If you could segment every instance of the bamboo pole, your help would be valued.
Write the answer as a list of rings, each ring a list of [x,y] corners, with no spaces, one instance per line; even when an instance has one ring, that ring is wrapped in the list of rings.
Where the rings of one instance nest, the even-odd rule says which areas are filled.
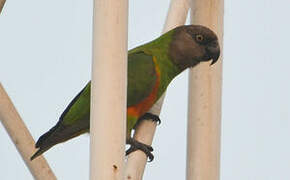
[[[33,176],[37,180],[56,180],[56,178],[43,156],[41,156],[33,161],[29,161],[31,156],[36,150],[34,147],[35,143],[30,133],[21,118],[9,97],[0,82],[0,119],[3,125],[21,156],[23,160]]]
[[[187,0],[172,0],[170,6],[167,17],[164,27],[163,32],[164,33],[176,27],[184,24],[186,20],[189,5]],[[141,180],[143,176],[147,159],[146,155],[140,151],[135,151],[128,156],[128,160],[126,165],[126,169],[125,176],[126,180]],[[152,121],[142,121],[138,126],[134,134],[134,138],[140,142],[150,145],[152,144],[153,139],[157,124]],[[161,109],[165,95],[165,93],[158,101],[151,109],[152,110],[148,111],[159,116]]]
[[[127,43],[128,9],[128,0],[94,0],[94,7],[93,30],[93,47],[91,101],[90,136],[91,140],[90,147],[90,180],[122,180],[124,177],[125,155],[126,114],[126,98],[127,76]]]
[[[189,105],[187,139],[187,180],[219,180],[220,156],[220,137],[221,115],[221,92],[222,70],[222,55],[218,61],[213,67],[206,63],[202,63],[197,67],[190,70],[189,81]],[[207,26],[217,33],[219,39],[222,53],[223,31],[223,0],[191,0],[191,20],[192,24],[199,24]]]
[[[6,1],[7,0],[0,0],[0,15],[1,13],[3,8]]]

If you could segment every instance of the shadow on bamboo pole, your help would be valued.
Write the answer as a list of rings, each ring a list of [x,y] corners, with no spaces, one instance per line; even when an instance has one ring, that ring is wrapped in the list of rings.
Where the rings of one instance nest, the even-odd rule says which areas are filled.
[[[34,161],[30,161],[31,156],[36,150],[34,147],[35,143],[31,135],[11,101],[0,82],[0,119],[3,125],[20,154],[26,165],[29,169],[35,180],[56,180],[56,178],[43,156],[41,156]]]
[[[187,141],[187,180],[219,180],[220,158],[220,137],[221,115],[221,92],[222,70],[222,55],[221,55],[218,62],[214,65],[210,67],[208,63],[203,63],[196,67],[190,70],[189,79],[189,103]],[[191,23],[205,25],[217,33],[222,54],[223,36],[223,9],[224,5],[223,0],[191,0]]]
[[[170,6],[167,17],[164,27],[163,32],[164,33],[176,27],[184,24],[186,20],[187,15],[189,6],[188,4],[188,0],[172,0]],[[142,179],[147,161],[147,156],[143,152],[139,151],[134,152],[129,154],[126,166],[125,177],[126,180],[140,180]],[[157,124],[152,121],[141,121],[134,133],[134,138],[140,142],[150,145],[152,144],[153,139]],[[163,102],[165,94],[158,100],[158,102],[151,108],[150,112],[159,116]]]
[[[90,180],[124,180],[125,153],[126,118],[127,61],[127,42],[128,20],[128,0],[94,0],[93,36],[93,50],[92,71],[91,104],[90,133]]]
[[[6,1],[7,0],[0,0],[0,15],[1,13],[3,8]]]

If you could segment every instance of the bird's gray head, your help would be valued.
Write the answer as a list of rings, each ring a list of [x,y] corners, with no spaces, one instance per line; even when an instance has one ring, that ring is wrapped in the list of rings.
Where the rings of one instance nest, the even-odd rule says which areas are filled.
[[[180,26],[174,29],[173,37],[172,42],[170,46],[170,56],[176,65],[183,70],[189,67],[192,67],[199,63],[203,61],[208,61],[212,59],[212,65],[218,60],[220,54],[220,50],[217,36],[213,31],[206,27],[199,25],[186,25],[184,26]]]

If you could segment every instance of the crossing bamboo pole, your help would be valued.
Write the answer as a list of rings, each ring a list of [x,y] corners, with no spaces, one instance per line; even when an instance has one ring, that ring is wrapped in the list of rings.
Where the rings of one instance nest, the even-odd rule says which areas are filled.
[[[6,1],[7,0],[0,0],[0,15],[1,13],[3,8]]]
[[[128,0],[94,0],[93,27],[93,49],[92,72],[91,103],[90,134],[91,141],[90,144],[90,180],[124,180],[125,152],[126,117],[126,99],[127,77],[127,48],[128,14]]]
[[[17,149],[26,165],[30,171],[35,180],[56,180],[56,178],[49,166],[47,162],[43,156],[41,156],[33,161],[29,159],[36,150],[34,147],[35,143],[31,135],[23,121],[17,111],[5,90],[0,82],[0,120],[10,137]]]
[[[170,6],[167,17],[164,27],[163,32],[164,33],[176,27],[185,23],[188,11],[189,6],[187,0],[172,0]],[[146,155],[140,151],[135,151],[128,156],[128,160],[126,165],[125,178],[127,180],[141,180],[143,176],[147,159]],[[134,138],[140,142],[150,145],[152,144],[153,139],[157,124],[152,121],[142,121],[138,126],[134,134]],[[150,112],[159,116],[163,102],[163,101],[165,93],[151,109]]]
[[[219,180],[220,158],[220,138],[221,116],[221,98],[222,64],[222,55],[219,60],[215,65],[209,67],[209,64],[203,63],[196,67],[190,70],[189,81],[189,108],[188,119],[187,142],[187,180]],[[224,0],[191,0],[191,23],[204,25],[210,28],[217,33],[222,53],[223,31],[223,14]]]

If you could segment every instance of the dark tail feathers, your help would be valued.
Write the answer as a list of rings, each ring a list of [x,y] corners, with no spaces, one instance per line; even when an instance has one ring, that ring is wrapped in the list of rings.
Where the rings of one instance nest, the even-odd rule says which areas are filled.
[[[69,126],[63,126],[60,121],[56,125],[43,135],[42,135],[36,143],[35,147],[40,149],[29,159],[33,160],[34,159],[49,149],[56,144],[64,142],[70,139],[80,135],[89,131],[89,120],[84,120],[86,121],[80,121],[77,123],[73,125]]]
[[[35,145],[35,148],[39,148],[37,152],[36,151],[30,159],[31,161],[42,154],[43,153],[49,149],[54,145],[56,144],[51,142],[50,143],[49,139],[53,133],[53,131],[54,133],[57,127],[55,126],[52,128],[47,132],[41,136],[38,140]]]

